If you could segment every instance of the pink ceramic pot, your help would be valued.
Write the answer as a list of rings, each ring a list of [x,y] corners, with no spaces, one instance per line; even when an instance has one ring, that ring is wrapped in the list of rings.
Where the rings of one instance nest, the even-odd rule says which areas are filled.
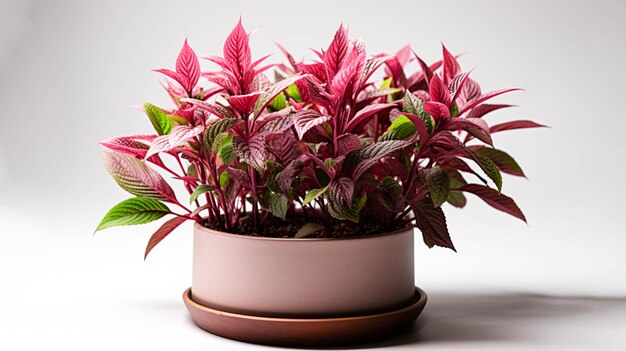
[[[196,224],[194,231],[193,273],[192,282],[192,299],[199,304],[224,311],[260,316],[307,317],[359,315],[384,311],[404,306],[412,301],[415,295],[414,272],[414,240],[413,227],[382,235],[340,239],[283,239],[254,237],[230,234],[211,230]]]

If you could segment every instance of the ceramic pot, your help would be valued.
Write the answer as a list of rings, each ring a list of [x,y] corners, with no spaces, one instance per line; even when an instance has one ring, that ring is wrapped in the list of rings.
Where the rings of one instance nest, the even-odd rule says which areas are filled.
[[[412,227],[386,234],[340,239],[301,238],[295,239],[253,237],[226,233],[208,229],[196,223],[194,230],[193,267],[191,298],[198,304],[228,312],[270,317],[333,317],[362,315],[387,311],[410,304],[415,296],[414,269],[414,236]]]

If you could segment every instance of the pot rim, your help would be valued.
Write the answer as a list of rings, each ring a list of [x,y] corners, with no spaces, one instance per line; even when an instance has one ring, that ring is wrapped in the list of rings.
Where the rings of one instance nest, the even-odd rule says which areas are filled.
[[[256,236],[237,234],[220,231],[208,228],[195,221],[194,222],[194,229],[214,235],[249,240],[271,241],[290,242],[306,242],[329,241],[359,240],[377,239],[377,238],[401,234],[410,229],[413,230],[413,225],[407,225],[406,227],[390,232],[378,234],[336,238],[281,238]]]

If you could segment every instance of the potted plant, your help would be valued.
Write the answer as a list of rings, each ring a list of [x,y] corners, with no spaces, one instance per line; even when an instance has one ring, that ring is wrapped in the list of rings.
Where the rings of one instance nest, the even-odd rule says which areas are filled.
[[[267,55],[254,60],[249,47],[249,38],[240,21],[225,41],[223,55],[206,57],[218,70],[202,72],[197,56],[185,40],[173,70],[155,70],[166,77],[165,89],[174,103],[171,109],[144,103],[144,110],[157,134],[116,137],[103,142],[105,167],[119,185],[134,196],[111,208],[96,230],[115,226],[141,224],[170,217],[150,238],[144,256],[184,221],[195,221],[192,288],[183,295],[195,323],[212,332],[232,338],[263,343],[301,345],[350,343],[388,336],[408,328],[424,306],[426,295],[414,285],[413,228],[418,228],[426,245],[455,249],[447,229],[442,204],[465,207],[465,193],[474,194],[493,207],[525,221],[523,213],[512,199],[501,193],[503,173],[525,176],[513,157],[493,146],[491,133],[542,126],[530,121],[513,121],[490,126],[482,116],[511,105],[486,103],[491,98],[518,89],[508,89],[485,93],[444,46],[442,60],[428,66],[407,46],[394,55],[367,56],[363,43],[349,40],[346,27],[340,26],[327,50],[314,51],[318,58],[311,62],[297,61],[279,44],[287,62],[283,64],[266,64]],[[188,193],[178,197],[165,179],[175,179]],[[383,72],[382,83],[373,84],[370,77],[377,71]],[[421,69],[409,75],[407,65],[415,61]],[[275,70],[274,83],[267,77],[269,69]]]

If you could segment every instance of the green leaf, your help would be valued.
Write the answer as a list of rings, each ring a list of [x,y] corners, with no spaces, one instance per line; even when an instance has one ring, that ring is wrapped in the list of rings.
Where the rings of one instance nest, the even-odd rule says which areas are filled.
[[[267,203],[268,203],[268,207],[271,213],[275,216],[280,218],[285,221],[288,208],[288,201],[287,197],[281,194],[270,192],[269,197]]]
[[[393,177],[386,176],[381,183],[382,195],[383,199],[383,203],[387,209],[394,212],[398,212],[404,210],[404,202],[403,191],[402,187],[399,182],[392,178]]]
[[[280,93],[267,105],[274,111],[278,111],[284,109],[287,105],[287,100],[284,94]]]
[[[167,118],[174,122],[179,123],[177,124],[183,125],[188,123],[183,117],[176,115],[167,115]]]
[[[450,191],[447,198],[447,202],[451,204],[453,206],[458,208],[462,208],[466,205],[467,201],[465,196],[464,195],[461,191]]]
[[[221,146],[225,143],[232,142],[232,135],[231,135],[226,132],[222,132],[222,133],[217,134],[213,141],[211,145],[211,151],[214,152],[219,152]]]
[[[499,193],[501,192],[502,186],[502,176],[495,162],[488,157],[478,154],[480,153],[472,152],[474,159],[486,175],[493,181],[497,188]]]
[[[519,165],[510,155],[503,151],[493,148],[488,147],[484,147],[474,151],[474,155],[475,154],[491,159],[497,166],[502,172],[518,176],[526,177],[523,171]]]
[[[194,202],[199,196],[209,191],[212,191],[216,189],[212,186],[211,186],[204,184],[202,184],[197,187],[196,188],[190,196],[190,200],[189,202],[190,204]]]
[[[317,223],[306,223],[297,231],[294,237],[295,238],[303,238],[326,228],[322,225]]]
[[[314,200],[327,191],[329,187],[327,185],[326,187],[317,189],[313,189],[308,192],[305,197],[303,201],[302,206],[304,206],[310,203],[310,202]]]
[[[222,160],[224,165],[230,165],[235,158],[236,158],[236,154],[233,148],[232,143],[232,136],[229,138],[225,138],[225,140],[221,142],[220,146],[219,147],[218,155]]]
[[[302,102],[301,94],[300,93],[299,89],[296,84],[291,84],[285,91],[289,97],[296,101],[297,102]]]
[[[390,78],[385,79],[382,83],[379,88],[380,89],[390,88],[390,86],[392,81],[392,77],[388,77]]]
[[[439,207],[447,200],[450,187],[450,180],[447,172],[443,169],[437,166],[433,167],[433,168],[425,170],[426,180],[429,186],[429,190],[431,197],[432,202],[434,207]]]
[[[213,149],[218,149],[213,145],[216,138],[221,134],[227,132],[231,128],[236,125],[242,122],[242,120],[234,118],[226,118],[219,120],[212,124],[207,127],[205,131],[204,138],[206,144]],[[223,139],[226,137],[220,137]]]
[[[328,210],[331,215],[335,218],[341,220],[349,220],[358,223],[359,221],[359,214],[362,209],[367,201],[367,197],[364,195],[354,199],[350,207],[345,201],[339,201],[339,202],[331,200],[328,201]]]
[[[457,114],[459,109],[457,104],[456,102],[450,107],[449,112],[450,110],[450,115],[453,119],[454,116],[455,118]]]
[[[98,226],[96,230],[97,231],[116,226],[127,225],[135,225],[148,223],[156,220],[164,216],[170,212],[167,206],[159,201],[154,199],[136,197],[125,200],[118,204],[108,211]]]
[[[149,103],[144,103],[144,109],[152,124],[154,128],[159,135],[165,135],[170,133],[172,129],[172,121],[166,114],[163,110],[156,106]]]
[[[255,116],[259,116],[262,111],[267,105],[267,104],[283,91],[293,84],[297,81],[303,78],[305,76],[299,75],[297,76],[293,76],[280,81],[272,85],[263,93],[259,97],[255,103],[254,107],[253,112]]]
[[[220,176],[219,181],[222,188],[226,186],[228,183],[230,179],[230,174],[227,172],[225,171],[220,174]]]
[[[187,175],[190,177],[198,177],[197,169],[193,163],[190,163],[187,169]]]
[[[466,197],[461,191],[455,190],[450,190],[446,201],[452,205],[458,208],[462,208],[466,205],[467,201]],[[458,189],[467,183],[459,171],[452,169],[448,169],[447,171],[450,182],[450,189]]]
[[[269,159],[266,163],[268,170],[269,168],[269,173],[267,183],[267,185],[270,190],[274,192],[279,192],[279,189],[275,181],[276,180],[276,176],[281,172],[283,168],[275,162]]]
[[[401,140],[406,138],[412,135],[416,132],[416,128],[414,124],[410,119],[403,115],[399,115],[393,122],[385,133],[379,137],[379,141],[396,140]]]
[[[426,125],[429,134],[433,132],[435,125],[433,117],[425,111],[424,106],[424,102],[420,99],[411,93],[407,91],[404,97],[403,102],[403,111],[409,113],[416,115],[423,120]]]

